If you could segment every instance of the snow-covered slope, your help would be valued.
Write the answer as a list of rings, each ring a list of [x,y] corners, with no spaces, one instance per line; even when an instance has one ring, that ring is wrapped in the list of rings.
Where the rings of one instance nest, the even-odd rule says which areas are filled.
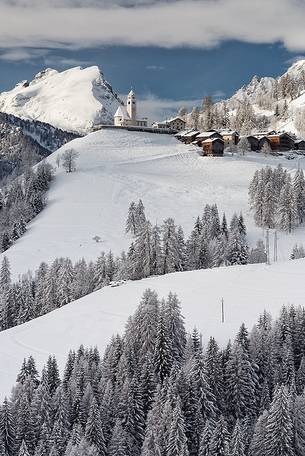
[[[37,74],[31,82],[25,81],[18,84],[12,91],[0,93],[0,111],[15,115],[22,118],[42,121],[67,131],[75,131],[82,134],[87,133],[95,125],[101,123],[112,123],[114,114],[118,106],[122,103],[97,66],[93,66],[85,69],[78,67],[61,72],[51,69],[47,69]]]
[[[295,119],[300,109],[305,109],[305,60],[299,60],[290,66],[286,72],[277,78],[269,77],[262,77],[254,76],[250,82],[242,87],[230,98],[226,102],[227,106],[232,113],[236,110],[242,101],[247,100],[253,107],[255,113],[259,116],[265,115],[270,120],[270,127],[300,135],[298,128],[295,124]],[[276,118],[274,115],[276,110],[278,111]]]
[[[55,354],[62,369],[69,350],[83,344],[87,346],[97,346],[103,351],[113,334],[122,333],[128,316],[134,311],[144,290],[148,288],[155,289],[160,297],[164,297],[171,291],[176,292],[181,300],[188,330],[195,326],[202,331],[204,343],[212,335],[222,344],[235,335],[238,328],[243,321],[250,330],[257,320],[258,316],[265,309],[271,312],[275,318],[283,304],[305,305],[305,297],[303,283],[305,259],[274,264],[270,266],[262,265],[252,265],[170,274],[166,276],[150,278],[135,282],[130,282],[118,288],[107,287],[46,315],[23,325],[0,333],[0,398],[9,393],[24,357],[33,355],[41,369],[49,354]],[[225,323],[221,323],[221,297],[224,297]]]
[[[114,253],[118,254],[129,246],[131,238],[125,235],[125,222],[130,202],[142,198],[149,219],[160,224],[165,218],[172,217],[182,226],[188,236],[198,215],[201,215],[205,204],[217,203],[220,211],[225,211],[229,218],[236,211],[243,211],[247,224],[250,244],[255,244],[264,234],[262,230],[254,226],[253,217],[249,210],[247,193],[249,182],[256,170],[267,164],[276,165],[280,162],[278,158],[265,158],[258,154],[242,157],[206,158],[199,156],[197,147],[182,145],[172,136],[117,130],[102,130],[71,142],[51,155],[48,159],[56,168],[56,156],[72,146],[79,154],[76,173],[67,174],[61,169],[57,169],[55,179],[48,194],[48,205],[30,224],[27,233],[20,239],[5,253],[10,260],[14,275],[22,273],[29,268],[33,270],[43,261],[49,262],[57,256],[67,256],[74,260],[84,257],[88,259],[96,258],[102,250],[112,249]],[[295,241],[303,240],[305,245],[305,229],[301,228],[288,235],[281,233],[279,237],[279,255],[281,259],[288,258]],[[292,172],[298,161],[282,160],[283,164],[290,167]],[[98,235],[101,241],[97,243],[94,239]],[[300,160],[301,167],[304,160]]]

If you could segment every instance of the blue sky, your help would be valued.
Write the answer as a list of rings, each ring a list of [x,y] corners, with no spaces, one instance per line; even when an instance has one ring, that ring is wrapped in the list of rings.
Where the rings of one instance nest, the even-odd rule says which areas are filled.
[[[47,54],[40,50],[43,55],[39,56],[39,49],[36,48],[37,53],[24,59],[8,60],[0,60],[0,90],[6,90],[10,88],[17,82],[24,79],[30,79],[39,71],[47,66],[60,70],[79,65],[83,66],[98,65],[103,70],[106,77],[117,91],[121,93],[126,93],[132,85],[141,97],[149,95],[176,100],[199,99],[210,93],[216,97],[228,97],[255,74],[259,76],[277,76],[285,71],[294,58],[298,58],[298,53],[289,52],[281,43],[271,44],[253,44],[229,41],[210,49],[200,49],[182,48],[166,49],[158,47],[138,47],[108,46],[70,51],[66,50],[50,49]]]
[[[172,109],[182,104],[190,106],[208,94],[219,98],[228,97],[255,74],[259,76],[276,76],[283,73],[294,59],[305,55],[305,0],[256,0],[252,2],[246,0],[13,0],[0,0],[0,91],[10,89],[18,81],[31,78],[43,68],[50,67],[60,70],[79,65],[83,66],[98,65],[118,93],[126,94],[132,85],[139,97],[153,104]]]

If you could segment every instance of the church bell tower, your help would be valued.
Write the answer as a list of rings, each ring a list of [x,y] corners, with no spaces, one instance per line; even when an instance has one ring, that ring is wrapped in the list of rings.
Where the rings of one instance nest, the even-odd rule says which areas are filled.
[[[127,99],[127,112],[131,120],[135,121],[137,116],[136,109],[136,98],[134,93],[132,89],[128,94]]]

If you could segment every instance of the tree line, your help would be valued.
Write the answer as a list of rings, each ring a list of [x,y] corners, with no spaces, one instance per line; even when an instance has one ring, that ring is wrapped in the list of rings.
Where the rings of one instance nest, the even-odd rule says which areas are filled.
[[[249,190],[249,194],[250,206],[254,213],[254,218],[257,225],[266,228],[278,228],[290,233],[296,227],[303,223],[305,219],[305,183],[304,174],[302,169],[298,169],[293,178],[280,164],[277,168],[273,169],[269,166],[256,171],[250,183]]]
[[[179,301],[176,295],[171,293],[161,301],[153,290],[146,290],[134,315],[128,319],[124,336],[114,335],[101,358],[97,348],[86,349],[82,346],[76,351],[70,350],[62,377],[55,357],[50,355],[40,377],[32,357],[24,360],[10,399],[5,399],[0,410],[0,454],[7,456],[254,456],[303,456],[305,452],[305,332],[305,312],[303,308],[283,307],[279,318],[273,322],[269,314],[264,312],[251,332],[242,324],[234,340],[221,349],[213,336],[204,347],[200,333],[195,328],[190,335],[186,331]]]
[[[28,168],[23,175],[13,180],[0,189],[0,248],[2,252],[8,249],[26,230],[26,224],[42,211],[45,205],[45,199],[47,191],[53,178],[53,173],[52,166],[47,163],[40,163],[35,170]]]
[[[0,272],[0,329],[4,330],[31,320],[45,314],[113,283],[124,280],[136,280],[155,275],[161,275],[173,272],[186,271],[233,265],[243,265],[249,263],[260,263],[266,261],[265,244],[259,240],[257,246],[249,251],[246,239],[246,228],[242,214],[234,214],[228,227],[225,214],[220,221],[216,205],[206,205],[202,217],[198,217],[189,238],[185,241],[182,227],[177,228],[173,219],[166,219],[162,225],[153,227],[146,218],[142,200],[137,204],[131,202],[126,223],[126,233],[131,233],[134,238],[127,252],[116,257],[111,250],[107,253],[101,252],[96,261],[87,262],[82,258],[74,263],[68,258],[57,258],[50,264],[42,262],[35,272],[29,271],[14,282],[12,281],[9,260],[4,256]]]
[[[152,224],[146,217],[143,203],[140,199],[137,205],[134,201],[130,205],[126,225],[126,232],[131,234],[134,238],[127,253],[128,271],[128,277],[132,279],[139,279],[145,277],[173,272],[208,268],[226,265],[247,264],[249,260],[249,250],[246,238],[246,228],[242,212],[240,215],[234,214],[228,225],[225,213],[220,220],[217,204],[206,205],[201,216],[197,217],[192,231],[186,240],[181,226],[176,226],[174,219],[170,218],[166,219],[161,226]]]

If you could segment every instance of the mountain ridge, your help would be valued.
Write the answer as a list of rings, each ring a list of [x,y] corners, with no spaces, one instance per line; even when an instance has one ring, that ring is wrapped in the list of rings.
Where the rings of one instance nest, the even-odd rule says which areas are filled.
[[[96,66],[84,68],[78,66],[61,72],[48,68],[36,74],[32,81],[20,81],[12,90],[0,93],[0,111],[25,119],[47,123],[62,130],[83,134],[90,132],[94,126],[100,123],[112,123],[114,114],[118,106],[123,103],[113,89],[110,83],[106,80],[102,71]]]

